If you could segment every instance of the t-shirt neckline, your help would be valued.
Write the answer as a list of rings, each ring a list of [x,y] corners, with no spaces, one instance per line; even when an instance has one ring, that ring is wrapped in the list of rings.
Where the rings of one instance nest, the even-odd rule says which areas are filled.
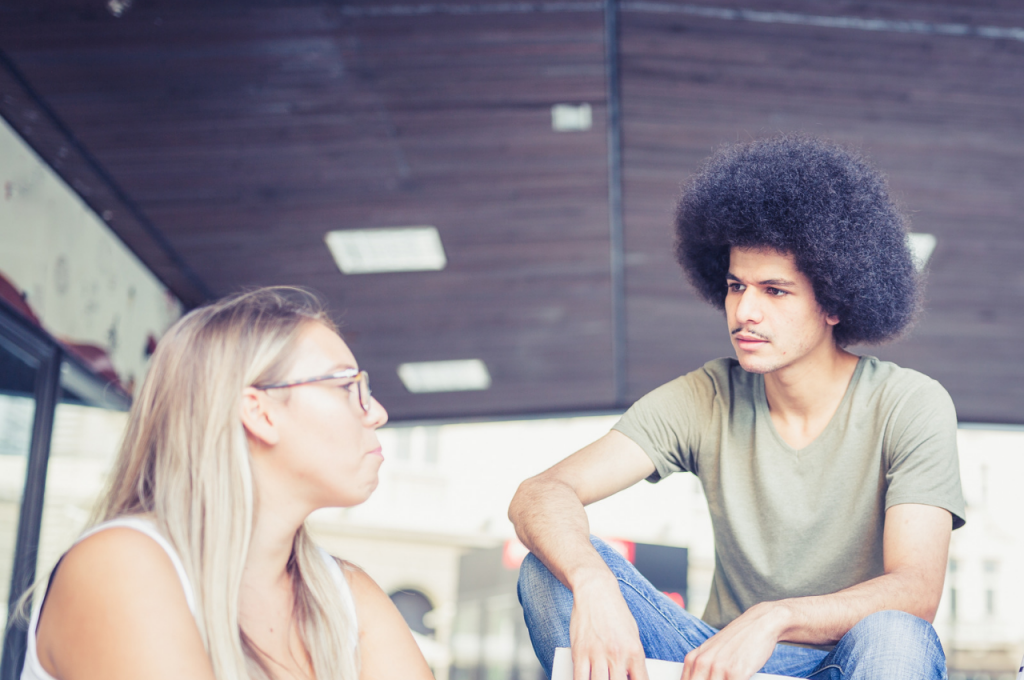
[[[793,448],[778,432],[771,417],[765,389],[764,374],[755,374],[755,387],[754,391],[757,416],[767,423],[768,430],[780,446],[790,453],[800,456],[813,452],[820,442],[825,441],[835,427],[836,422],[841,413],[848,411],[854,389],[860,378],[866,361],[869,357],[863,355],[858,357],[858,362],[841,401],[823,430],[809,443],[804,447],[800,449]]]

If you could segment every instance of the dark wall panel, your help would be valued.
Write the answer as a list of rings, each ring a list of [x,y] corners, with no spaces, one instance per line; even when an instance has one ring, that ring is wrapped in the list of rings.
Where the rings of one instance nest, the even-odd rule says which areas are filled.
[[[1017,177],[1024,153],[1024,41],[808,26],[789,23],[699,17],[682,13],[625,11],[622,24],[629,327],[630,396],[634,398],[681,371],[691,370],[713,356],[732,354],[721,313],[695,309],[700,304],[686,285],[672,257],[671,215],[680,184],[716,146],[788,131],[828,136],[862,149],[889,175],[892,192],[909,213],[914,230],[936,234],[939,244],[930,262],[925,313],[911,335],[887,347],[855,348],[921,370],[944,383],[965,420],[1020,421],[1024,412],[1024,362],[1019,359],[1014,339],[1024,334],[1024,200]],[[918,6],[925,19],[951,20]]]
[[[307,285],[325,294],[356,354],[373,375],[375,392],[397,418],[606,408],[612,399],[610,290],[604,97],[603,22],[601,13],[510,13],[443,13],[414,16],[380,13],[381,3],[345,6],[219,5],[139,2],[119,19],[58,4],[45,20],[27,10],[15,19],[38,26],[34,34],[2,37],[18,68],[45,93],[46,99],[138,204],[216,296],[247,285],[283,283]],[[421,224],[438,226],[450,262],[444,272],[342,277],[322,242],[327,230]],[[394,373],[399,362],[481,357],[491,369],[494,387],[481,393],[421,396],[407,393]],[[582,134],[552,132],[550,108],[560,102],[592,104],[595,126]]]

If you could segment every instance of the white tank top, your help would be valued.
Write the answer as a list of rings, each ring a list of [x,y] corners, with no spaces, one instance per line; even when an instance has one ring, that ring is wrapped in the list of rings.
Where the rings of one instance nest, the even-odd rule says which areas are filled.
[[[168,555],[180,580],[190,612],[196,617],[196,609],[194,593],[180,558],[169,541],[159,533],[152,521],[139,517],[122,517],[98,525],[85,532],[76,543],[94,534],[109,528],[124,527],[137,530],[153,539]],[[39,661],[36,643],[37,626],[49,583],[40,596],[36,596],[28,629],[26,657],[20,680],[56,680],[44,670]],[[324,548],[318,548],[342,596],[342,601],[351,621],[357,622],[355,606],[348,583],[337,561]],[[357,626],[352,627],[351,642],[353,647],[358,644]]]

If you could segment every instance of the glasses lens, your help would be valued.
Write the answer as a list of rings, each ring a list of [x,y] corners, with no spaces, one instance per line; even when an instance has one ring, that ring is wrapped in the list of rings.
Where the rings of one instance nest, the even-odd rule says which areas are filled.
[[[358,388],[358,395],[360,404],[365,413],[369,413],[371,406],[371,394],[368,374],[365,370],[359,373]]]

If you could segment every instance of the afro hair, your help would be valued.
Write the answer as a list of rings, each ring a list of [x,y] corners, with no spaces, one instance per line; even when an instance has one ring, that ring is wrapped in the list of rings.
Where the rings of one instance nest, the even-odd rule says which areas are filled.
[[[724,309],[731,247],[766,248],[794,255],[797,268],[811,280],[817,301],[824,311],[841,319],[832,331],[838,346],[880,343],[895,337],[911,325],[919,306],[919,283],[909,248],[906,222],[888,194],[885,177],[857,154],[829,141],[804,136],[788,135],[723,148],[709,158],[685,188],[676,213],[677,259],[701,296],[719,309]]]

